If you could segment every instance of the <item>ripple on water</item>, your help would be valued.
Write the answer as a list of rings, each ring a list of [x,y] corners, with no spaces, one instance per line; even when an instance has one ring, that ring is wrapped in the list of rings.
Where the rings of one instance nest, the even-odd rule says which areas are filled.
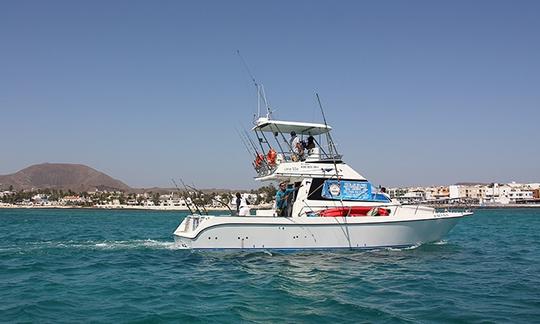
[[[184,322],[399,322],[537,322],[540,317],[540,279],[539,250],[540,211],[478,211],[475,216],[465,219],[443,241],[406,248],[392,248],[367,251],[316,251],[196,252],[176,249],[171,233],[182,218],[175,213],[153,213],[121,211],[0,211],[0,301],[0,312],[4,321],[41,322],[159,322],[163,321]]]

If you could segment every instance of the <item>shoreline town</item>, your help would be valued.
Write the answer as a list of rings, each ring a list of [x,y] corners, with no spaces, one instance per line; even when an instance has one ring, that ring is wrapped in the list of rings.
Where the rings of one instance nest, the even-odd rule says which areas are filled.
[[[172,210],[186,211],[195,204],[202,206],[209,211],[236,210],[236,203],[234,197],[236,191],[230,191],[223,193],[177,192],[173,191],[163,194],[153,192],[135,193],[127,193],[119,191],[96,191],[76,193],[70,190],[66,191],[50,189],[15,191],[11,188],[0,192],[0,208],[81,208],[104,209],[157,210],[163,211]],[[385,189],[387,194],[393,199],[403,204],[422,204],[438,208],[461,207],[465,206],[479,208],[509,208],[540,207],[540,183],[520,183],[513,182],[509,183],[474,184],[472,183],[443,186],[392,188]],[[276,189],[271,185],[254,190],[248,191],[240,191],[242,200],[249,202],[251,209],[260,209],[269,208],[273,205]]]

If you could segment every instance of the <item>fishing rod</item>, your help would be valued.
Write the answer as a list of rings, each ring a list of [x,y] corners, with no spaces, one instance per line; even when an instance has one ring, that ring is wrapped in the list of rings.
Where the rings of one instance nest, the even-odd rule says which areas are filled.
[[[257,153],[253,152],[248,145],[246,141],[242,136],[238,130],[237,128],[236,131],[242,142],[247,151],[249,156],[253,156],[255,157],[255,161],[257,160]],[[257,167],[255,162],[253,161],[251,163],[252,167],[256,169]]]
[[[260,154],[263,158],[262,159],[262,163],[264,163],[267,170],[271,169],[270,168],[266,159],[264,152],[264,147],[263,149],[262,144],[259,139],[259,143],[260,147],[262,153]],[[259,153],[256,147],[256,146],[246,130],[244,128],[244,133],[249,142],[250,143],[257,154],[257,158],[259,155]]]
[[[243,132],[245,133],[239,135],[242,137],[245,142],[250,144],[256,158],[260,155],[263,156],[265,155],[261,153],[260,154],[256,146],[251,138],[248,134],[246,130],[244,128]]]
[[[235,128],[235,130],[239,136],[244,146],[248,152],[249,155],[256,155],[249,147],[247,143],[243,137],[241,135],[238,129]]]
[[[335,153],[336,157],[338,154],[338,153],[331,135],[329,130],[326,134],[328,142],[329,142],[329,148],[331,152],[329,152],[333,155]],[[318,93],[316,93],[318,104],[320,108],[325,126],[328,130],[328,125],[326,120],[322,104]],[[333,156],[331,157],[335,160],[335,156]]]
[[[214,197],[210,198],[215,201],[228,208],[232,215],[233,212],[229,205],[221,200]],[[195,188],[188,186],[190,188],[198,192],[203,193],[202,191],[196,188]]]
[[[238,131],[240,136],[246,144],[246,146],[248,142],[251,146],[251,148],[255,153],[256,157],[259,153],[255,145],[247,133],[248,132],[244,129],[243,128],[243,133],[241,133]]]
[[[199,215],[202,215],[202,212],[200,210],[192,197],[191,193],[189,192],[188,188],[182,179],[180,179],[180,180],[184,187],[186,191],[189,196],[191,203],[193,203],[193,204]]]
[[[259,154],[258,150],[256,146],[246,130],[244,128],[244,135],[245,137],[251,145],[254,150],[257,154]],[[264,151],[263,149],[261,154],[265,152]],[[262,145],[261,148],[262,150]]]
[[[325,134],[327,134],[327,141],[329,141],[329,148],[331,152],[330,152],[333,156],[332,155],[332,159],[334,166],[334,168],[336,172],[336,176],[338,177],[338,181],[339,181],[339,177],[335,155],[333,155],[334,151],[337,156],[337,151],[334,144],[332,137],[331,139],[330,131],[329,131]],[[325,116],[322,104],[318,93],[316,93],[316,95],[318,102],[323,118],[325,126],[325,127],[328,131],[328,125]]]
[[[201,206],[204,211],[206,215],[208,215],[208,211],[206,209],[203,198],[201,197],[204,197],[204,193],[201,191],[196,189],[197,197],[201,203]],[[189,187],[192,188],[196,187],[195,186],[193,183],[193,187]]]
[[[181,192],[177,184],[174,179],[171,179],[177,190],[180,195]],[[186,200],[186,206],[187,206],[189,211],[191,212],[189,213],[193,215],[194,213],[190,206],[189,205],[189,204]]]

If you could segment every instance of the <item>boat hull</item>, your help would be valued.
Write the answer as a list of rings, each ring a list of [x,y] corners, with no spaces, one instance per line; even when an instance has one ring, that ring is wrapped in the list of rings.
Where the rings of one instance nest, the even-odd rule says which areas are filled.
[[[183,233],[179,228],[175,233],[175,241],[178,247],[193,249],[275,249],[279,250],[294,249],[338,249],[342,248],[359,249],[370,249],[384,247],[403,247],[441,240],[457,223],[464,214],[456,214],[449,217],[436,217],[428,219],[408,220],[392,220],[387,218],[381,221],[382,217],[372,217],[374,221],[364,218],[360,221],[355,218],[343,218],[345,217],[294,220],[283,218],[270,218],[248,222],[237,222],[233,220],[219,222],[213,221],[201,224],[201,228],[192,233]],[[235,217],[226,217],[232,219]]]

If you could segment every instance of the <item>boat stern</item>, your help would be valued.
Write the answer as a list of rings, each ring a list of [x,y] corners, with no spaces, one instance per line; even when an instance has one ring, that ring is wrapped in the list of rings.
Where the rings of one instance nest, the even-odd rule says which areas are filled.
[[[185,217],[181,223],[176,229],[173,234],[174,234],[175,243],[176,247],[180,248],[191,249],[193,241],[195,237],[196,231],[202,223],[209,219],[213,218],[214,216],[190,215]]]

